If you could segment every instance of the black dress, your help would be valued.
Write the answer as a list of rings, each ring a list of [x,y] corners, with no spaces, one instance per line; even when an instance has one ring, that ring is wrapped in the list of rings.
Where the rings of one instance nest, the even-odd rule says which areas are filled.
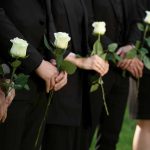
[[[80,143],[81,135],[80,128],[82,116],[82,111],[83,89],[83,79],[81,70],[77,70],[75,74],[69,76],[68,80],[68,84],[61,90],[55,93],[49,110],[45,132],[43,142],[43,147],[42,145],[43,150],[50,150],[48,149],[57,150],[80,150]],[[70,51],[71,51],[77,54],[83,55],[87,54],[87,41],[86,43],[87,35],[86,31],[87,27],[87,19],[86,14],[82,0],[51,0],[52,6],[52,12],[56,31],[67,32],[71,37]],[[86,148],[81,148],[84,149]]]
[[[150,108],[149,110],[150,103],[149,98],[150,100],[150,95],[149,91],[150,87],[149,80],[150,82],[150,71],[148,69],[144,68],[144,72],[143,76],[140,80],[138,97],[137,102],[138,103],[134,106],[138,106],[137,107],[133,113],[133,115],[132,113],[133,118],[140,119],[150,119]],[[147,10],[150,10],[150,1],[148,0],[144,0],[142,1],[138,0],[138,1],[137,5],[138,3],[137,9],[138,7],[139,16],[141,17],[140,20],[143,21],[143,17],[144,19],[146,15],[145,11]],[[148,46],[147,48],[149,49]],[[150,57],[150,52],[149,55]]]

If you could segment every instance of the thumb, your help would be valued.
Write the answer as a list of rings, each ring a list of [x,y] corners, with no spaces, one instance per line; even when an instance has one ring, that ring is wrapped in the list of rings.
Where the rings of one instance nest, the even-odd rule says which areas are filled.
[[[49,93],[50,82],[46,81],[45,80],[46,89],[46,93]]]
[[[121,55],[122,51],[123,51],[122,48],[121,49],[120,47],[116,53],[117,55]]]
[[[51,59],[50,62],[52,65],[56,66],[56,60],[55,59]]]

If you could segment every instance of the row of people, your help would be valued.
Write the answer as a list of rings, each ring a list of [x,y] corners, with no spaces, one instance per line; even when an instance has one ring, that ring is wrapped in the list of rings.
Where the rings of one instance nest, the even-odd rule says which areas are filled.
[[[1,0],[0,5],[0,39],[1,43],[0,45],[1,53],[0,57],[6,63],[10,62],[9,52],[10,46],[9,40],[15,37],[19,37],[28,41],[29,45],[27,52],[28,56],[23,62],[20,71],[30,75],[29,83],[30,91],[16,91],[16,95],[12,104],[8,110],[8,116],[4,124],[0,124],[0,147],[4,150],[33,150],[42,148],[42,150],[57,150],[61,149],[68,150],[88,150],[95,130],[96,126],[100,124],[100,129],[99,133],[100,137],[97,143],[98,149],[105,150],[115,150],[118,141],[126,106],[129,86],[128,74],[126,77],[121,76],[124,69],[128,70],[134,77],[138,78],[142,76],[143,64],[138,58],[130,59],[124,59],[116,65],[112,64],[105,61],[96,55],[95,56],[87,57],[88,52],[92,46],[91,29],[93,21],[105,21],[107,25],[107,30],[106,35],[102,39],[105,50],[109,44],[114,42],[119,44],[117,54],[124,58],[125,54],[132,49],[136,41],[142,37],[137,28],[137,23],[139,20],[139,15],[137,9],[138,2],[135,0],[86,0],[39,0],[35,1],[24,0],[20,1],[14,0]],[[58,72],[56,67],[50,63],[51,57],[43,46],[43,37],[45,33],[50,42],[54,42],[54,32],[67,32],[71,37],[71,43],[65,59],[75,64],[78,68],[75,74],[69,76],[64,72]],[[90,85],[89,78],[92,73],[88,70],[93,70],[102,76],[106,74],[104,77],[104,86],[106,94],[106,99],[110,116],[106,115],[103,104],[102,94],[100,89],[93,93],[89,92]],[[37,138],[37,134],[44,114],[48,99],[47,93],[52,89],[56,91],[53,97],[52,103],[49,109],[48,115],[40,136],[38,145],[35,149],[35,142]],[[83,57],[76,57],[77,54]],[[5,112],[2,116],[5,118]],[[14,95],[12,93],[12,100]]]

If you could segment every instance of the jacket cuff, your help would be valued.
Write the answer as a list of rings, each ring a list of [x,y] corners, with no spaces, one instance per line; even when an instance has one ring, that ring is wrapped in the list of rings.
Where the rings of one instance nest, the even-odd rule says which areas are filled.
[[[42,55],[33,47],[30,45],[28,47],[27,54],[27,58],[22,61],[22,67],[23,71],[27,74],[31,74],[32,72],[36,70],[36,69],[41,63],[43,59]]]

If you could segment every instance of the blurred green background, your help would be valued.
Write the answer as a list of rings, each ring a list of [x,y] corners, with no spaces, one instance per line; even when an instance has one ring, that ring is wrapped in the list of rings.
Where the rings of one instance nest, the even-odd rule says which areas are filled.
[[[120,137],[119,142],[117,146],[117,150],[132,150],[132,142],[135,129],[135,124],[136,124],[134,120],[130,119],[129,114],[127,109],[126,111],[126,115],[125,113],[124,121],[121,133],[120,132]]]

